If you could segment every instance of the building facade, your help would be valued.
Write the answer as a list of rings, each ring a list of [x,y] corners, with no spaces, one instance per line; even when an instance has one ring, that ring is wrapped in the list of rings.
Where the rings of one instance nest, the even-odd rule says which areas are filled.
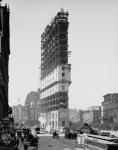
[[[38,88],[38,91],[33,91],[29,93],[28,94],[25,101],[25,125],[29,127],[35,126],[39,126],[40,124],[39,120],[40,112],[40,91]]]
[[[115,128],[113,127],[118,126],[118,93],[112,93],[114,94],[109,93],[111,94],[107,94],[102,97],[104,97],[104,101],[102,102],[103,112],[103,122],[105,126],[106,124],[106,129],[108,125],[108,128]]]
[[[58,130],[63,127],[68,125],[69,116],[68,107],[68,93],[70,82],[71,84],[70,78],[70,74],[71,66],[68,62],[69,51],[68,50],[68,28],[69,24],[68,19],[68,12],[64,12],[63,8],[47,26],[41,36],[41,79],[40,77],[41,83],[41,92],[40,96],[41,100],[41,110],[42,114],[40,119],[43,120],[43,125],[47,131],[48,130],[54,129]]]
[[[8,73],[9,67],[8,69],[9,65],[9,61],[10,47],[10,39],[9,41],[10,36],[9,21],[9,14],[10,14],[9,10],[7,6],[1,6],[0,4],[0,119],[5,118],[3,117],[8,116],[8,111],[9,107],[8,102],[8,89],[9,75],[9,71]]]
[[[73,123],[83,123],[83,110],[71,109],[69,109],[69,120]]]
[[[69,121],[71,121],[73,123],[79,122],[79,113],[77,109],[69,109]]]
[[[14,123],[24,123],[25,119],[25,107],[20,104],[16,106],[13,106],[12,109],[12,114],[14,119]]]

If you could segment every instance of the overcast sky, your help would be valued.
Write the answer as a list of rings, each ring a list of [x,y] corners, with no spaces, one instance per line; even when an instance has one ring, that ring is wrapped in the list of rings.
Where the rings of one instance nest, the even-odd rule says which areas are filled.
[[[73,51],[68,62],[72,64],[71,77],[72,83],[69,90],[69,107],[71,108],[84,109],[90,106],[100,105],[103,100],[103,95],[110,93],[114,93],[118,92],[118,0],[3,0],[2,4],[3,3],[8,2],[10,9],[10,48],[11,52],[9,60],[9,102],[10,106],[16,105],[20,103],[24,105],[25,99],[27,95],[30,91],[36,91],[40,86],[39,74],[41,49],[40,51],[41,43],[41,35],[47,25],[56,14],[63,8],[64,10],[69,12],[69,31],[68,37],[69,51]]]

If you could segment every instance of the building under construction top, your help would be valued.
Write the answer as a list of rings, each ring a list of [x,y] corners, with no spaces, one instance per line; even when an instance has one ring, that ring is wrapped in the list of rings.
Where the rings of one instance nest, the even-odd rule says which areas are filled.
[[[61,12],[58,12],[54,19],[48,24],[43,33],[41,37],[41,76],[47,74],[48,70],[56,66],[56,65],[63,64],[67,64],[68,62],[68,24],[69,26],[68,19],[68,12],[64,12],[62,8]]]

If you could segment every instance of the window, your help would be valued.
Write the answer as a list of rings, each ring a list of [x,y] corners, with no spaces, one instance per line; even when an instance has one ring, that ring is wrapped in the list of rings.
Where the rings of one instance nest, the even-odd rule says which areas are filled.
[[[56,114],[56,120],[58,117],[56,112]]]
[[[65,73],[62,73],[62,77],[65,77]]]
[[[57,120],[55,124],[56,126],[57,128]]]
[[[62,127],[65,127],[65,121],[62,121]]]
[[[52,114],[52,119],[54,119],[54,114]]]
[[[54,128],[54,121],[52,121],[52,128]]]
[[[65,85],[62,85],[62,91],[65,91]]]
[[[62,66],[62,70],[65,70],[65,68],[66,67]]]

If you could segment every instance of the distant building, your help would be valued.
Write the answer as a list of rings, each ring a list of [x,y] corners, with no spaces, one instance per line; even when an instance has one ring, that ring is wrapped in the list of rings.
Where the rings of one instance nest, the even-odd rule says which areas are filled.
[[[114,94],[109,93],[111,94],[107,94],[102,97],[104,97],[104,101],[102,102],[103,112],[103,123],[107,125],[106,126],[110,127],[111,128],[115,126],[118,126],[118,93],[112,93]]]
[[[19,104],[20,105],[14,106],[12,108],[12,112],[14,120],[14,123],[24,123],[25,117],[24,118],[25,112],[25,107]]]
[[[29,93],[28,94],[25,101],[25,124],[28,126],[36,126],[40,124],[39,120],[40,112],[40,108],[41,110],[40,105],[41,107],[40,100],[40,91],[38,88],[38,91],[33,91]]]
[[[41,79],[40,77],[41,83],[41,92],[40,96],[41,100],[41,111],[42,113],[40,117],[40,120],[42,120],[42,124],[45,129],[49,131],[50,130],[54,129],[59,130],[64,127],[68,125],[69,121],[68,100],[68,93],[70,82],[71,84],[70,78],[70,74],[71,66],[68,62],[69,51],[68,50],[68,24],[69,26],[68,17],[68,12],[64,12],[62,8],[53,19],[46,27],[44,31],[41,36]]]
[[[6,6],[1,6],[0,4],[0,119],[1,119],[8,115],[8,107],[9,109],[8,100],[8,88],[9,76],[8,69],[9,62],[10,46],[10,39],[9,41],[10,35],[9,18],[9,13],[10,15],[9,8]]]
[[[89,110],[83,111],[83,121],[84,123],[88,123],[95,127],[99,127],[101,123],[101,106],[93,106],[88,109]]]
[[[79,118],[78,123],[79,121],[82,125],[83,123],[83,115],[84,111],[82,110],[78,110],[78,116]]]
[[[78,110],[76,109],[69,109],[69,119],[72,123],[79,122],[80,122],[80,115]]]

